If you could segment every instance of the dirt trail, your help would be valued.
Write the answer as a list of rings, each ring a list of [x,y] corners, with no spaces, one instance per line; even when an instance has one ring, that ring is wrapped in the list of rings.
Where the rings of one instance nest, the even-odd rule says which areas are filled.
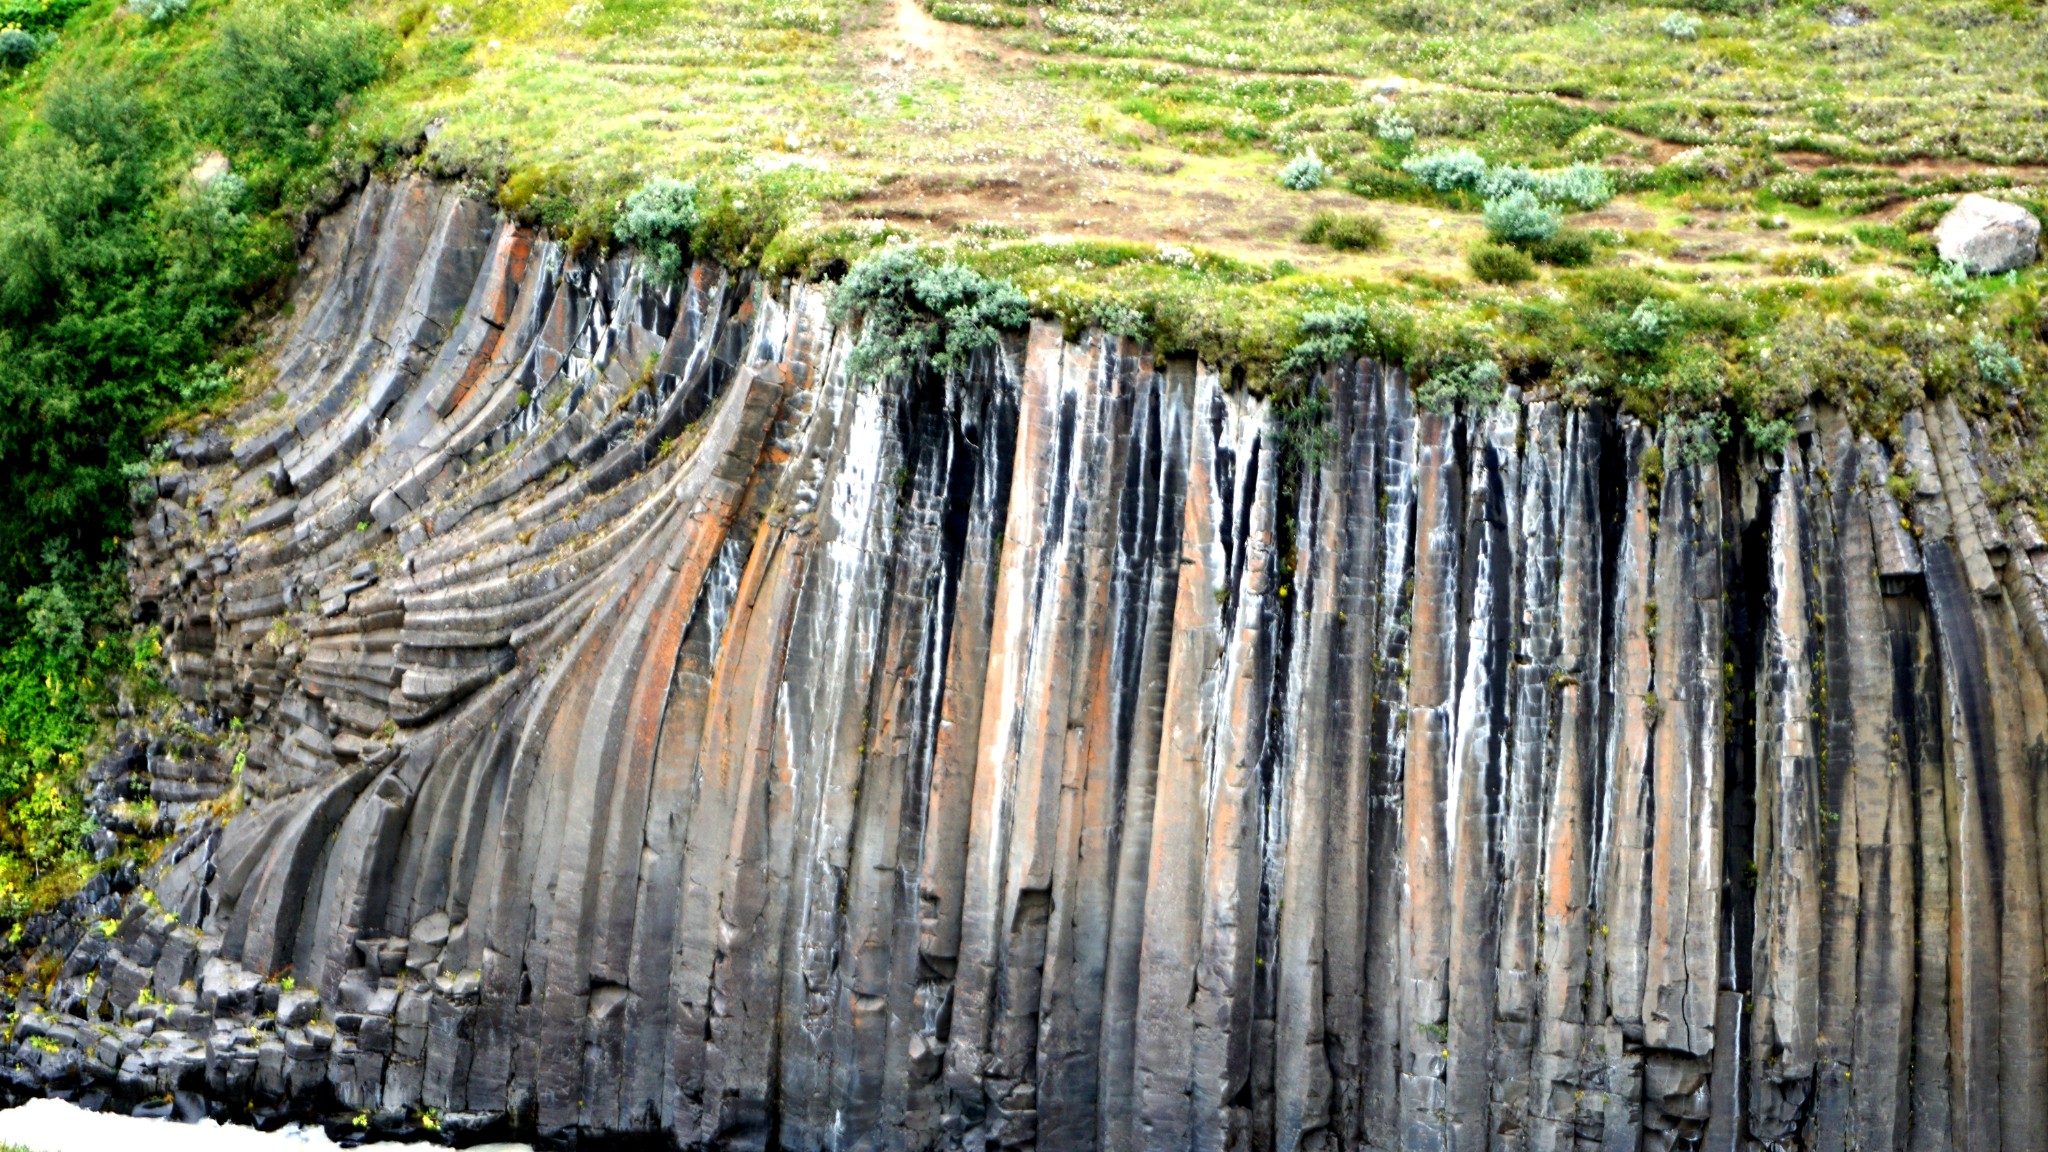
[[[977,30],[933,19],[918,0],[884,0],[882,17],[867,39],[869,45],[884,52],[889,64],[956,72],[971,70],[977,62],[971,56],[980,46]],[[981,54],[985,56],[994,54],[985,50]]]

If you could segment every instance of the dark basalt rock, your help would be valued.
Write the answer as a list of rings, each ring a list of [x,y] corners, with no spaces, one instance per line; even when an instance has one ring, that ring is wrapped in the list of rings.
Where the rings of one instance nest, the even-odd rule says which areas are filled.
[[[1042,324],[945,382],[854,383],[819,287],[766,284],[700,265],[679,290],[653,288],[628,261],[582,262],[446,189],[374,183],[321,227],[276,360],[283,407],[257,402],[161,476],[132,543],[135,598],[162,626],[176,690],[213,717],[246,723],[245,809],[222,821],[199,807],[232,783],[204,760],[126,748],[94,780],[142,779],[186,829],[153,870],[32,928],[63,973],[19,1005],[11,1083],[21,1092],[90,1084],[120,1106],[365,1118],[369,1131],[517,1132],[563,1143],[661,1139],[714,1148],[2031,1149],[2048,1138],[2048,1030],[2042,919],[2048,548],[2029,518],[1987,504],[2000,464],[1951,404],[1930,405],[1880,445],[1818,405],[1782,459],[1698,458],[1631,419],[1534,395],[1459,416],[1419,411],[1401,375],[1364,363],[1330,371],[1331,448],[1307,463],[1279,450],[1264,407],[1206,366]],[[1919,485],[1902,508],[1887,484],[1897,454]],[[114,933],[81,928],[110,899]]]

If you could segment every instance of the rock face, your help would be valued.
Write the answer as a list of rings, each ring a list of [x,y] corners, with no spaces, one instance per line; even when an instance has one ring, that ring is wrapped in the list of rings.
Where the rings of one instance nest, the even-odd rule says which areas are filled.
[[[1974,274],[1996,274],[2031,265],[2039,256],[2040,224],[2026,208],[1975,194],[1965,195],[1942,219],[1935,232],[1937,251],[1943,260],[1962,265]]]
[[[1307,460],[1281,447],[1263,406],[1204,365],[1041,324],[951,381],[855,383],[821,292],[695,270],[683,290],[655,290],[627,262],[582,263],[450,192],[379,184],[321,230],[277,368],[281,403],[239,414],[228,460],[204,451],[165,473],[134,545],[136,594],[162,621],[179,692],[248,724],[244,809],[169,850],[111,937],[89,930],[15,1036],[43,1084],[88,1080],[135,1097],[186,1088],[241,1105],[512,1118],[547,1139],[648,1130],[690,1147],[1161,1149],[2036,1149],[2048,1141],[2048,1006],[2043,947],[2048,548],[2028,518],[1993,515],[1979,433],[1945,404],[1917,413],[1883,446],[1821,408],[1779,460],[1702,455],[1625,417],[1528,396],[1461,417],[1418,410],[1401,375],[1360,362],[1329,372],[1331,443]]]

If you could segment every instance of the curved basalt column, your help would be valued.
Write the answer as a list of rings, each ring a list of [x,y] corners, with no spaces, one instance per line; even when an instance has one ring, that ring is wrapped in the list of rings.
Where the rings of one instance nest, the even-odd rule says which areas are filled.
[[[1929,406],[1881,446],[1818,406],[1781,459],[1706,457],[1623,416],[1531,395],[1462,416],[1419,410],[1401,374],[1361,363],[1329,372],[1329,444],[1304,458],[1211,367],[1043,324],[942,381],[855,382],[823,291],[696,268],[678,289],[654,288],[629,261],[578,258],[447,190],[412,183],[374,186],[320,229],[276,356],[278,396],[235,415],[230,459],[167,469],[134,546],[136,597],[162,620],[177,690],[248,725],[243,811],[180,840],[111,940],[91,932],[23,1031],[48,1037],[66,1012],[115,1018],[116,1050],[47,1074],[96,1076],[136,1093],[203,1083],[216,1098],[382,1112],[507,1113],[544,1135],[663,1131],[685,1146],[1390,1149],[1795,1148],[2029,1150],[2048,1140],[2042,908],[2048,549],[2023,511],[1995,515],[1983,495],[1996,459],[1951,404]],[[1886,483],[1896,472],[1919,485],[1902,508]]]

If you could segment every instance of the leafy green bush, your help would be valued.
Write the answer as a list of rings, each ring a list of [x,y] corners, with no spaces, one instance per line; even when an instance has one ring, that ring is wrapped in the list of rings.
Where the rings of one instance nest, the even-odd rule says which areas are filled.
[[[859,379],[886,380],[931,373],[946,375],[964,370],[974,351],[997,344],[1003,331],[1021,329],[1029,319],[1028,300],[1014,287],[953,263],[930,265],[908,246],[891,247],[855,266],[834,292],[829,313],[836,324],[861,316],[861,337],[848,361],[848,371]]]
[[[788,227],[799,195],[790,185],[773,180],[754,183],[718,183],[699,192],[699,220],[692,241],[694,253],[733,268],[755,267],[781,233]]]
[[[618,239],[637,247],[652,264],[658,277],[668,283],[678,282],[687,268],[692,234],[700,223],[701,217],[695,183],[663,177],[650,180],[628,196],[614,230]]]
[[[1538,185],[1537,173],[1521,165],[1499,165],[1488,167],[1475,184],[1474,189],[1483,199],[1488,200],[1503,198],[1518,191],[1534,192]]]
[[[0,67],[21,68],[33,62],[40,52],[42,46],[35,36],[17,27],[0,28]]]
[[[1481,240],[1467,250],[1466,262],[1469,269],[1479,280],[1496,284],[1514,284],[1532,279],[1535,273],[1533,262],[1528,254],[1513,246]]]
[[[1282,457],[1288,467],[1316,466],[1321,464],[1335,445],[1336,430],[1330,419],[1327,389],[1317,386],[1304,386],[1284,390],[1273,396],[1268,408],[1271,431],[1281,450]]]
[[[48,31],[60,26],[74,14],[86,6],[87,0],[0,0],[0,28],[13,27],[29,33]]]
[[[0,917],[15,918],[50,901],[88,864],[85,838],[92,828],[73,783],[100,732],[95,713],[109,703],[116,682],[144,676],[157,653],[155,637],[106,627],[99,623],[114,618],[122,590],[118,568],[109,564],[90,576],[56,553],[52,581],[25,591],[13,603],[21,626],[0,653]]]
[[[1475,185],[1476,191],[1485,199],[1500,199],[1524,190],[1547,204],[1568,204],[1581,209],[1597,208],[1613,198],[1615,191],[1613,182],[1602,168],[1594,164],[1578,163],[1562,169],[1537,171],[1517,165],[1491,166]]]
[[[1301,235],[1302,242],[1323,245],[1342,251],[1377,251],[1386,244],[1385,225],[1376,217],[1364,214],[1323,211],[1313,216]]]
[[[1482,215],[1488,233],[1497,240],[1518,245],[1539,243],[1548,240],[1557,233],[1561,223],[1556,213],[1543,205],[1534,194],[1526,190],[1519,190],[1500,198],[1487,201]]]
[[[1501,364],[1490,357],[1457,362],[1433,372],[1416,391],[1417,402],[1431,412],[1446,413],[1461,407],[1471,413],[1485,412],[1497,405],[1505,395],[1506,374]]]
[[[1595,164],[1577,163],[1562,169],[1540,173],[1537,193],[1548,202],[1567,204],[1587,210],[1599,207],[1612,199],[1615,194],[1614,184],[1606,170]]]
[[[1724,412],[1710,411],[1669,418],[1666,423],[1666,434],[1674,452],[1682,462],[1701,467],[1712,462],[1731,435],[1731,422]]]
[[[1593,235],[1584,228],[1562,227],[1548,239],[1526,245],[1525,249],[1531,257],[1544,263],[1559,267],[1581,267],[1591,263],[1596,256],[1597,248]]]
[[[1608,314],[1600,327],[1603,344],[1610,353],[1623,358],[1652,356],[1664,347],[1665,342],[1681,329],[1683,319],[1674,305],[1654,298],[1644,297],[1625,315],[1618,312]]]
[[[1753,446],[1759,454],[1768,458],[1782,456],[1795,431],[1791,422],[1785,418],[1779,417],[1763,421],[1746,421],[1747,429]]]
[[[1596,164],[1580,162],[1560,169],[1535,170],[1516,164],[1491,165],[1470,148],[1439,150],[1410,158],[1401,165],[1406,173],[1438,193],[1472,192],[1487,201],[1506,199],[1522,192],[1545,204],[1562,204],[1590,210],[1606,203],[1615,195],[1615,183],[1607,170]]]
[[[1384,154],[1391,162],[1398,163],[1406,159],[1412,150],[1415,134],[1413,123],[1398,110],[1390,108],[1380,113],[1374,124],[1374,131]]]
[[[331,147],[325,134],[348,95],[382,73],[386,38],[369,25],[310,6],[245,1],[222,6],[213,42],[181,62],[153,53],[93,58],[89,67],[59,61],[36,92],[11,93],[21,111],[0,148],[0,807],[0,917],[53,893],[51,879],[78,863],[82,816],[70,784],[98,730],[109,682],[132,647],[119,608],[119,573],[102,565],[128,528],[127,494],[164,416],[222,386],[218,344],[261,292],[291,266],[293,205],[284,194],[320,178]],[[192,158],[217,149],[233,158],[227,170],[202,179]]]
[[[1299,379],[1334,364],[1350,360],[1369,359],[1390,364],[1405,365],[1413,353],[1416,341],[1413,315],[1401,307],[1383,302],[1364,304],[1343,304],[1332,309],[1307,313],[1300,318],[1294,343],[1277,370],[1283,378]]]
[[[195,59],[185,80],[200,134],[219,143],[266,201],[277,198],[286,173],[306,171],[327,154],[326,134],[345,107],[345,99],[381,76],[395,47],[389,33],[368,22],[334,14],[306,0],[282,0],[278,3],[244,4],[231,9],[221,20],[214,39]]]
[[[1370,160],[1352,164],[1345,174],[1344,183],[1348,190],[1367,199],[1419,201],[1433,198],[1427,186],[1405,172]]]

